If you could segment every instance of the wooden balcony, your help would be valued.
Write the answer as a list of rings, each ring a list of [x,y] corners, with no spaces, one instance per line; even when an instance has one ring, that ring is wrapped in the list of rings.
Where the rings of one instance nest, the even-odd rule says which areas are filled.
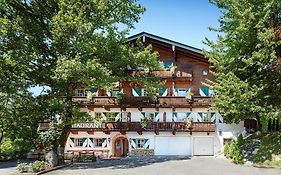
[[[212,102],[212,97],[208,97],[196,96],[192,99],[194,100],[188,100],[184,97],[167,96],[165,97],[158,97],[158,100],[159,106],[168,107],[170,107],[175,106],[173,107],[180,106],[184,106],[188,107],[193,106],[209,106]]]
[[[136,97],[132,96],[125,96],[120,102],[120,104],[125,105],[147,105],[156,104],[156,100],[153,100],[151,97],[143,96]]]
[[[186,70],[177,70],[174,72],[168,70],[164,71],[154,71],[150,73],[148,73],[152,76],[153,76],[166,79],[172,78],[175,79],[179,78],[190,79],[192,78],[192,70],[188,70],[190,69]],[[145,71],[131,71],[131,75],[133,76],[142,75],[146,74]]]
[[[190,125],[186,125],[186,123],[184,122],[152,122],[148,123],[144,126],[139,122],[104,122],[100,124],[99,124],[92,122],[86,122],[82,123],[73,124],[72,129],[77,131],[78,130],[102,131],[108,133],[112,131],[117,131],[125,134],[128,131],[135,131],[139,133],[140,134],[144,131],[159,133],[160,132],[168,132],[166,131],[175,132],[214,132],[216,128],[215,123],[211,122],[194,122]],[[44,131],[48,130],[49,126],[49,122],[41,122],[43,123],[39,123],[39,129],[40,131]]]
[[[139,130],[146,131],[159,131],[159,132],[163,131],[167,131],[186,132],[214,132],[215,130],[215,123],[211,122],[195,122],[190,125],[191,126],[187,126],[185,122],[155,122],[147,123],[147,125],[143,126],[142,126],[140,122],[105,122],[104,126],[111,131],[141,131]]]
[[[188,100],[184,97],[171,96],[159,97],[156,99],[150,98],[152,97],[142,96],[138,97],[130,96],[126,96],[118,102],[116,98],[117,97],[98,96],[100,97],[94,97],[90,100],[85,97],[73,97],[73,101],[78,103],[91,104],[97,106],[121,106],[119,105],[126,106],[143,106],[164,107],[185,107],[208,106],[212,103],[213,99],[212,97],[208,97],[196,96],[192,100]]]

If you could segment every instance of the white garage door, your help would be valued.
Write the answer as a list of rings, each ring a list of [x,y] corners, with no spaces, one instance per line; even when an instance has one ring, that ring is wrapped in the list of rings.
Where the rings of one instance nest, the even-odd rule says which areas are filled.
[[[155,147],[154,152],[155,150],[155,155],[191,155],[191,138],[189,137],[171,136],[167,137],[162,136],[159,136],[155,137]]]
[[[193,152],[194,150],[193,154],[196,155],[205,155],[207,156],[214,155],[214,141],[213,137],[194,137],[193,140]]]

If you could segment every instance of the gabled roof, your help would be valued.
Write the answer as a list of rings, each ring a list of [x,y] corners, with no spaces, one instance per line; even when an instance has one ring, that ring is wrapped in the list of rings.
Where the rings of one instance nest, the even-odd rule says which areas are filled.
[[[162,42],[173,45],[177,47],[178,47],[189,50],[195,52],[199,54],[202,54],[203,51],[200,49],[184,44],[177,42],[161,37],[145,32],[140,32],[142,33],[139,33],[135,35],[128,37],[128,41],[131,41],[141,37],[146,37]]]

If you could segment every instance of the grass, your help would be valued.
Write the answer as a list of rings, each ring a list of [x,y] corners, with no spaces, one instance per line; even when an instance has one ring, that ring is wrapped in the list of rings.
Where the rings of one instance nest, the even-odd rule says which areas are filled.
[[[248,160],[252,161],[255,165],[265,167],[274,167],[281,168],[281,135],[280,131],[275,133],[263,134],[258,135],[254,135],[250,137],[243,141],[243,143],[240,148],[245,151],[253,150],[254,148],[254,143],[256,140],[260,140],[261,142],[259,149],[256,154],[250,154],[244,157]]]

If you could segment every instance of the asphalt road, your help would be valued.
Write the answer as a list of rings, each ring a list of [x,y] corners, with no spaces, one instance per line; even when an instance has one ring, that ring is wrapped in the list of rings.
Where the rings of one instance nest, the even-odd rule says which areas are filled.
[[[47,173],[47,175],[87,175],[91,174],[98,175],[141,175],[281,175],[281,169],[262,168],[258,168],[250,166],[240,165],[236,165],[232,163],[224,158],[204,157],[195,157],[191,158],[183,157],[147,157],[145,158],[127,158],[119,160],[112,160],[100,161],[92,163],[76,163],[68,167],[62,169]]]

